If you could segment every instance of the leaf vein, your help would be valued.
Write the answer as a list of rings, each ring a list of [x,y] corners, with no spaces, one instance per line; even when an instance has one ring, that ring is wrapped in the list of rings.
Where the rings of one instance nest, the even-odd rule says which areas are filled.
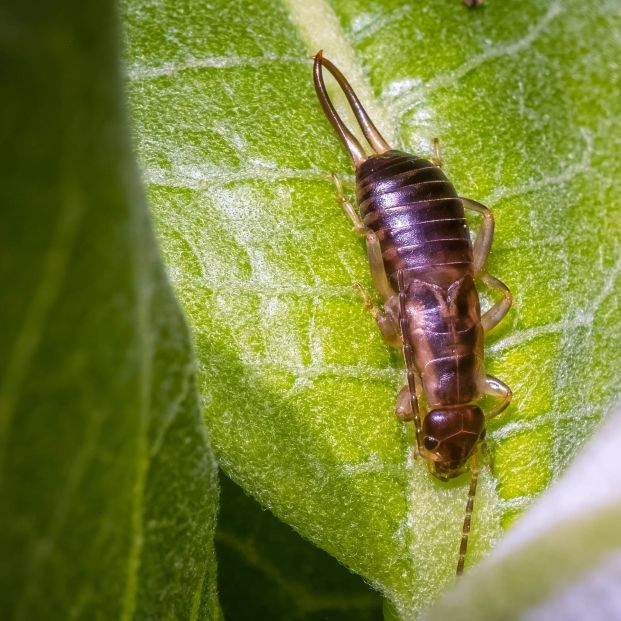
[[[559,0],[550,5],[549,9],[543,16],[527,33],[524,37],[510,43],[491,48],[476,56],[470,58],[457,68],[435,77],[424,84],[410,79],[393,81],[383,90],[382,97],[391,102],[391,108],[399,108],[399,117],[408,112],[420,102],[422,95],[426,96],[439,89],[451,86],[476,69],[491,60],[503,57],[511,57],[529,48],[545,30],[550,23],[561,13],[563,8]],[[405,88],[406,84],[410,88]]]
[[[26,380],[29,367],[47,325],[45,318],[50,313],[59,294],[65,277],[68,263],[83,215],[83,204],[78,196],[78,189],[72,185],[73,179],[63,178],[60,199],[61,207],[55,232],[41,265],[42,270],[39,287],[32,296],[32,302],[26,311],[24,320],[15,341],[0,388],[0,489],[2,485],[8,438],[13,418],[23,385]]]
[[[131,81],[149,80],[175,75],[188,70],[209,69],[244,68],[255,68],[276,63],[292,63],[306,65],[308,60],[299,56],[281,56],[274,54],[267,53],[260,57],[237,56],[214,56],[190,59],[183,62],[171,61],[155,66],[145,66],[141,64],[134,64],[126,69],[126,75]]]

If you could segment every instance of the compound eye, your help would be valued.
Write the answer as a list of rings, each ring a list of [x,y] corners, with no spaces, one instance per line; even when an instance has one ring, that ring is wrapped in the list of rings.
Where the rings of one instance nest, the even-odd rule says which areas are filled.
[[[424,445],[427,450],[431,451],[437,448],[439,444],[438,440],[430,436],[425,436],[423,440]]]

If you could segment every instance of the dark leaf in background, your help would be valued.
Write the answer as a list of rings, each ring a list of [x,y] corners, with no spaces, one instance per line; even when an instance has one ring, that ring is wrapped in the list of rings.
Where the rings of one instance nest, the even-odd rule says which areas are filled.
[[[220,602],[227,621],[241,621],[249,619],[267,619],[287,621],[309,621],[329,619],[341,621],[382,621],[382,599],[357,576],[350,572],[329,555],[303,539],[288,526],[264,509],[223,473],[220,478],[221,486],[220,509],[216,540]]]
[[[217,471],[200,416],[193,375],[194,367],[186,327],[162,270],[144,198],[130,148],[119,70],[116,15],[113,2],[14,2],[0,10],[2,150],[0,172],[0,279],[3,285],[0,326],[0,608],[3,620],[219,618],[213,538],[217,506]]]

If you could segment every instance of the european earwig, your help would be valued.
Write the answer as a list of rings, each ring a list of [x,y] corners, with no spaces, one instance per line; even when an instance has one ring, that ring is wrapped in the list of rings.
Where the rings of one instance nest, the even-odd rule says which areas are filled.
[[[426,459],[430,472],[444,482],[470,469],[471,478],[457,566],[457,576],[463,571],[478,475],[478,452],[485,449],[485,422],[502,412],[510,403],[512,392],[504,383],[484,372],[484,336],[505,317],[512,303],[510,289],[484,269],[493,240],[494,220],[489,209],[476,201],[458,196],[453,186],[442,171],[439,159],[423,159],[392,148],[375,127],[343,74],[319,51],[314,58],[314,84],[321,106],[352,158],[356,173],[356,195],[359,213],[344,194],[340,180],[333,175],[339,197],[356,233],[365,238],[372,280],[384,302],[383,309],[376,308],[366,290],[357,285],[385,340],[391,346],[402,349],[407,370],[407,383],[397,396],[396,413],[402,420],[414,422],[417,454]],[[322,70],[325,66],[342,90],[373,153],[368,155],[337,113],[326,91]],[[476,280],[502,293],[502,298],[481,315]],[[483,217],[481,228],[472,243],[464,209],[475,211]],[[495,408],[485,415],[476,402],[486,395],[501,399]]]

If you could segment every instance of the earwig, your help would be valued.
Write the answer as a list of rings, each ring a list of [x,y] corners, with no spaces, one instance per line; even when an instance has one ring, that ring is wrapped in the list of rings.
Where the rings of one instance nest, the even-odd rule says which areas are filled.
[[[486,271],[485,265],[493,240],[494,220],[490,210],[478,202],[459,196],[441,169],[439,158],[427,160],[392,148],[381,135],[365,111],[352,88],[338,68],[319,51],[314,58],[314,84],[321,106],[353,160],[356,173],[356,195],[359,213],[344,194],[340,180],[333,175],[339,197],[356,233],[365,238],[372,280],[384,303],[382,309],[375,306],[367,292],[357,283],[366,306],[372,313],[383,337],[389,345],[402,349],[407,371],[407,383],[397,396],[396,413],[404,422],[413,421],[417,454],[425,459],[431,473],[443,482],[471,470],[471,480],[459,552],[457,576],[463,572],[478,476],[478,452],[485,449],[485,423],[509,406],[513,393],[503,382],[484,372],[484,335],[504,318],[513,303],[511,293],[505,285]],[[322,71],[325,66],[342,90],[367,141],[375,153],[368,155],[337,113],[326,91]],[[501,292],[503,297],[482,315],[475,280]],[[481,228],[472,243],[464,209],[475,211],[483,217]],[[486,395],[499,399],[496,407],[485,414],[476,402]]]

